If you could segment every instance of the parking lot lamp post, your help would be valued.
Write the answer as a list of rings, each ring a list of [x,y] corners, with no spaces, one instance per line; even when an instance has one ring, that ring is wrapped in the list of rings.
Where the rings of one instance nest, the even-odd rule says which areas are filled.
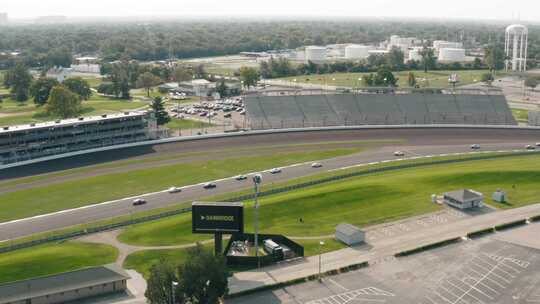
[[[179,283],[175,281],[172,281],[171,284],[171,304],[175,304],[175,288],[178,287]]]
[[[258,243],[258,227],[259,205],[258,201],[259,189],[259,185],[261,184],[262,180],[262,176],[261,174],[257,174],[253,176],[254,187],[255,191],[255,196],[254,198],[255,202],[255,206],[254,210],[255,214],[254,223],[255,232],[254,239],[256,254],[257,263],[257,267],[260,268],[259,250]]]
[[[322,250],[322,246],[324,246],[324,241],[320,241],[319,244],[319,267],[318,276],[319,282],[322,282],[321,269]]]

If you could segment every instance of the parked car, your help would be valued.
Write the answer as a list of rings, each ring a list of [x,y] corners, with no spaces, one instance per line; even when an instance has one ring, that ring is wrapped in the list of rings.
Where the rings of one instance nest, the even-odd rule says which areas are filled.
[[[175,186],[171,187],[168,190],[169,193],[177,193],[182,191],[182,189],[178,187],[173,187]]]
[[[322,167],[322,164],[320,163],[312,163],[311,166],[313,168],[318,168]]]
[[[141,198],[136,198],[138,199],[134,199],[132,203],[133,206],[137,206],[146,204],[147,202],[146,200]]]
[[[524,147],[528,150],[535,150],[535,146],[531,145],[527,145]]]
[[[230,113],[226,113],[225,115],[224,113],[224,118],[231,118],[232,116],[232,114]]]
[[[396,156],[400,157],[405,155],[406,154],[402,151],[395,151],[394,154],[394,156]]]
[[[273,174],[281,173],[282,170],[279,168],[274,168],[270,170],[270,173]]]
[[[536,146],[540,147],[540,142],[538,142],[537,141]]]
[[[203,186],[204,189],[210,189],[215,188],[218,186],[214,183],[210,182],[206,183]]]
[[[473,144],[469,147],[472,149],[477,150],[475,149],[480,149],[480,145],[478,144]]]

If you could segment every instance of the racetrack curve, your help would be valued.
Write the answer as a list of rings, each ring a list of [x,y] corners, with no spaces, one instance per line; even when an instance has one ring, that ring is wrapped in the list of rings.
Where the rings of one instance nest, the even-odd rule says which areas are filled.
[[[427,128],[393,128],[313,131],[256,135],[246,134],[242,136],[206,139],[124,149],[85,155],[56,160],[20,167],[2,170],[2,179],[7,180],[20,177],[121,160],[132,159],[136,160],[163,155],[204,151],[218,151],[233,147],[238,148],[263,147],[275,145],[316,143],[338,141],[348,141],[393,140],[394,142],[383,143],[377,148],[352,155],[320,161],[324,167],[316,169],[310,167],[310,163],[288,167],[278,174],[263,173],[265,183],[278,182],[331,170],[378,161],[394,159],[393,151],[398,150],[404,151],[407,156],[435,155],[470,151],[470,144],[476,143],[481,144],[483,150],[503,150],[524,149],[525,145],[540,142],[540,129],[474,128]],[[0,224],[0,241],[18,238],[41,232],[59,229],[78,224],[87,223],[141,211],[169,206],[182,202],[194,201],[206,197],[245,189],[251,186],[250,181],[237,181],[232,178],[217,181],[217,188],[210,190],[203,189],[200,184],[184,187],[180,193],[172,194],[161,192],[145,195],[148,204],[136,207],[132,206],[132,197],[84,207]]]

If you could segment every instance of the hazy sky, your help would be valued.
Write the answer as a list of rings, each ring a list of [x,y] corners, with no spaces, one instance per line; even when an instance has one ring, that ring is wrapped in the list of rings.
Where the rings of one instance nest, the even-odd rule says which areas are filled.
[[[23,18],[46,15],[89,16],[179,16],[183,15],[196,16],[350,16],[411,17],[451,18],[518,20],[518,16],[523,20],[540,22],[540,0],[383,0],[222,0],[45,0],[0,0],[0,11],[8,12],[12,18]]]

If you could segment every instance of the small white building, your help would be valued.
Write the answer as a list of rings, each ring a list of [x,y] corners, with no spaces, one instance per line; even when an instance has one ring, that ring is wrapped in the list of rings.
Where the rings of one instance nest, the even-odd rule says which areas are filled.
[[[422,59],[422,53],[421,53],[423,49],[422,47],[415,47],[410,50],[408,56],[408,61],[421,61]]]
[[[495,201],[501,203],[506,201],[506,196],[507,198],[506,192],[499,189],[493,193],[492,198]]]
[[[343,223],[336,226],[335,238],[340,241],[350,246],[352,246],[366,242],[365,241],[365,232],[361,230],[357,227],[350,224]]]
[[[46,74],[46,77],[55,79],[59,82],[61,83],[66,79],[70,77],[73,71],[71,68],[56,67],[49,69]]]
[[[433,48],[438,52],[441,50],[439,49],[449,48],[463,49],[463,43],[459,42],[453,42],[441,40],[435,40],[437,41],[433,41]]]
[[[461,209],[466,209],[482,207],[484,198],[483,194],[479,192],[469,189],[463,189],[461,190],[453,191],[444,193],[443,198],[444,202],[449,205]]]
[[[369,46],[352,44],[354,45],[349,45],[344,49],[346,59],[365,59],[369,57],[369,50],[371,49]]]
[[[316,63],[323,63],[326,61],[327,51],[326,47],[314,46],[307,46],[305,49],[305,58],[304,58],[306,62],[310,61]]]

